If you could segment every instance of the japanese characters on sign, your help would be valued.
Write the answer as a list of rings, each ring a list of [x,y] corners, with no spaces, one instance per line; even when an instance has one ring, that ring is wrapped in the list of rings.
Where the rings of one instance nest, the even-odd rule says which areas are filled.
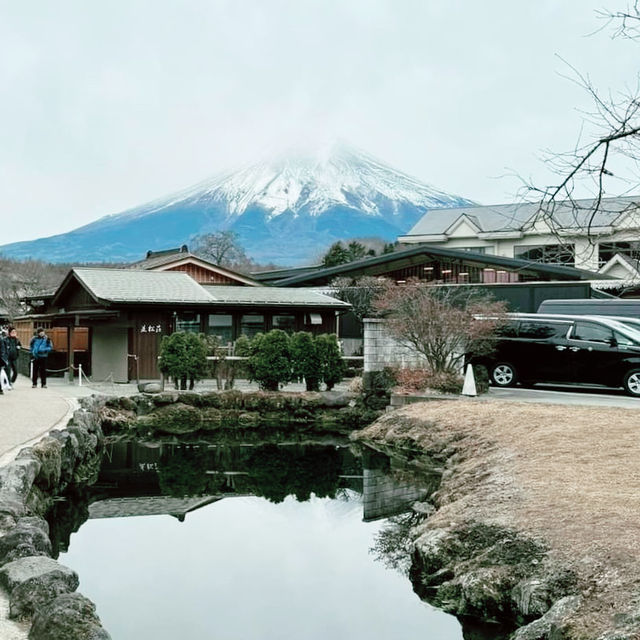
[[[140,328],[140,333],[162,333],[162,324],[142,324]]]

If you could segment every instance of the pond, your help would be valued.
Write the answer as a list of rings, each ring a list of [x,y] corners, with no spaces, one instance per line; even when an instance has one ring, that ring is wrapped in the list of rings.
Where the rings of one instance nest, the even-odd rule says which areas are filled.
[[[395,637],[425,640],[491,639],[504,637],[491,629],[462,627],[459,621],[419,600],[405,572],[409,557],[403,552],[409,505],[431,492],[430,480],[411,478],[397,461],[372,451],[334,445],[145,446],[121,442],[108,448],[97,485],[72,501],[59,502],[50,519],[53,540],[61,562],[79,572],[81,592],[95,602],[102,622],[115,640],[147,638],[162,639],[331,639],[368,640]]]

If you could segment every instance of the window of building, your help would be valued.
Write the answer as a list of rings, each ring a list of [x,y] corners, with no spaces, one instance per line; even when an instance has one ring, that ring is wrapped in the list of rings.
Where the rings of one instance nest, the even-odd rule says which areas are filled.
[[[176,317],[176,331],[180,332],[195,333],[199,333],[201,330],[201,325],[200,314],[189,312],[181,312]]]
[[[296,323],[296,318],[294,314],[279,314],[272,316],[272,324],[274,329],[279,329],[291,333],[295,331]]]
[[[242,316],[240,330],[241,334],[251,338],[257,334],[265,331],[264,315],[254,314],[247,314]]]
[[[457,250],[476,253],[481,254],[486,254],[487,252],[487,247],[485,246],[468,246],[464,247],[455,247],[456,251]]]
[[[536,262],[556,264],[571,265],[575,265],[575,246],[572,244],[555,244],[553,245],[516,245],[514,248],[514,257],[520,259]]]
[[[615,254],[619,253],[636,260],[640,258],[640,242],[636,241],[632,241],[628,242],[618,242],[600,243],[598,247],[598,252],[599,266],[602,266],[608,262]]]
[[[221,346],[233,341],[233,316],[230,314],[209,314],[208,319],[207,334],[209,335],[216,336],[220,341]]]

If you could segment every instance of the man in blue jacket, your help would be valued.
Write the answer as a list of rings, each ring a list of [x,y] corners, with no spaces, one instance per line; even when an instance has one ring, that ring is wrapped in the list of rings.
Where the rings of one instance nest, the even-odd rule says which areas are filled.
[[[51,340],[46,334],[44,328],[37,328],[37,335],[32,338],[30,344],[30,348],[33,366],[32,377],[32,387],[36,389],[37,385],[38,375],[40,378],[42,388],[46,388],[46,370],[47,358],[53,347]]]

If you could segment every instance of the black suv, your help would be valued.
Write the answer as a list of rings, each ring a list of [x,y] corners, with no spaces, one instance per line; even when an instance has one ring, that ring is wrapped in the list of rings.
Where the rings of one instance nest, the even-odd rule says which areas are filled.
[[[616,319],[588,316],[521,314],[509,314],[509,321],[497,331],[493,352],[488,356],[474,357],[471,362],[487,366],[492,384],[503,387],[511,386],[518,382],[523,384],[546,383],[583,384],[622,388],[630,395],[640,397],[640,331]]]

